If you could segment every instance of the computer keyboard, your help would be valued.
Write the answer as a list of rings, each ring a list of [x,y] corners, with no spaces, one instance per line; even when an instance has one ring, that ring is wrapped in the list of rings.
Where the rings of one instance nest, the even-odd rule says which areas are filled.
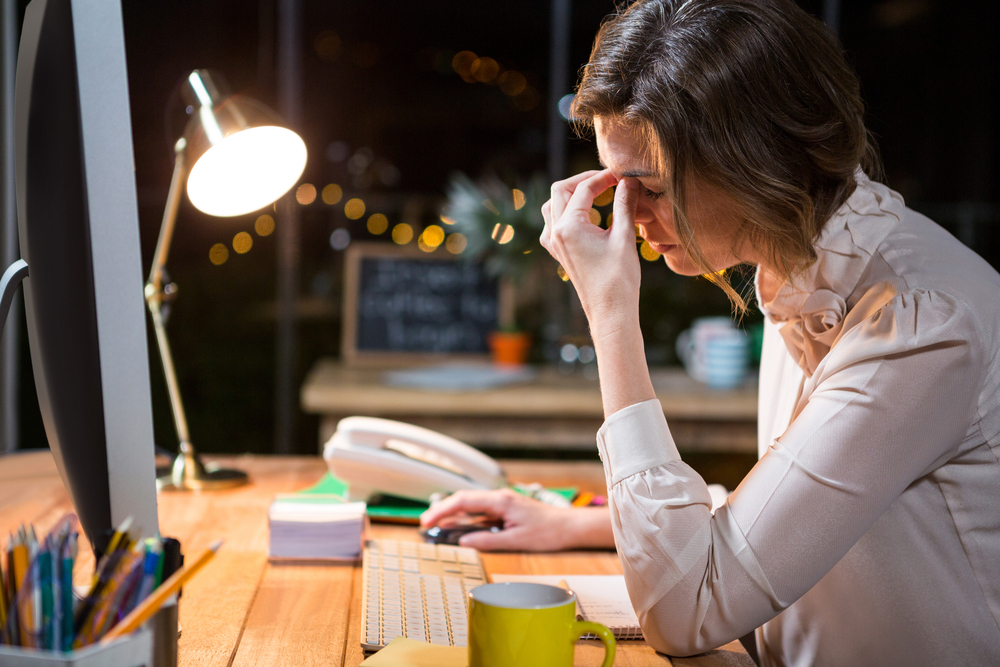
[[[478,551],[470,548],[382,539],[366,541],[363,556],[363,603],[361,634],[361,644],[365,651],[377,651],[398,636],[444,645],[467,646],[467,595],[469,590],[488,581]]]

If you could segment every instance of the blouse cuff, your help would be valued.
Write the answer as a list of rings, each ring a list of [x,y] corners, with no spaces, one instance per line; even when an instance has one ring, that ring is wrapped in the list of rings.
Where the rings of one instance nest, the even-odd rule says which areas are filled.
[[[609,485],[613,486],[623,479],[640,472],[681,459],[669,430],[659,399],[651,399],[624,408],[611,415],[603,424],[597,435],[597,442],[600,455],[605,465]]]

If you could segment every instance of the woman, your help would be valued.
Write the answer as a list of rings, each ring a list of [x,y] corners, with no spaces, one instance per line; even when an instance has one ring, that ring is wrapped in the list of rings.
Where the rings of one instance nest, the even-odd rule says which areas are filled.
[[[609,488],[609,512],[556,510],[505,492],[455,494],[427,511],[426,524],[458,511],[487,513],[505,519],[502,533],[468,535],[463,543],[485,549],[549,549],[616,544],[633,604],[651,646],[674,655],[707,650],[755,629],[762,663],[782,665],[1000,664],[1000,275],[926,217],[906,208],[898,194],[868,178],[876,167],[856,80],[831,32],[787,0],[641,0],[603,25],[578,90],[575,112],[593,127],[604,170],[584,173],[553,185],[542,243],[567,271],[581,298],[597,352],[606,421],[596,437]],[[756,264],[756,297],[766,317],[759,406],[760,461],[714,514],[704,480],[681,461],[649,379],[638,322],[639,267],[632,224],[676,273],[713,275],[740,264]],[[596,194],[617,183],[611,230],[591,226],[587,213]]]

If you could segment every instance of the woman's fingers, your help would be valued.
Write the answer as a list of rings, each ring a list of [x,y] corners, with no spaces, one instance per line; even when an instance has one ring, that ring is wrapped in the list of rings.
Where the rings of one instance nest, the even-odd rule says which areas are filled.
[[[548,250],[548,244],[551,234],[551,200],[547,200],[543,205],[541,209],[542,215],[543,215],[544,225],[543,231],[540,237],[540,244]]]
[[[615,193],[613,209],[614,221],[623,223],[612,225],[612,234],[614,238],[619,239],[625,238],[630,244],[634,245],[635,233],[635,214],[638,201],[639,191],[638,183],[635,179],[625,178],[620,181]]]
[[[568,203],[576,190],[578,185],[597,174],[607,172],[607,170],[598,171],[594,170],[582,172],[564,180],[554,183],[551,188],[551,207],[550,211],[552,223],[558,221],[562,216]]]
[[[608,169],[600,172],[593,172],[593,175],[579,182],[565,208],[569,210],[580,210],[586,213],[592,206],[595,198],[610,187],[616,184],[617,179]]]
[[[497,491],[459,491],[435,503],[421,515],[420,520],[422,526],[433,526],[446,517],[457,513],[482,514],[502,518],[511,501],[510,495],[516,495],[513,491],[505,490]]]
[[[481,551],[541,551],[557,550],[549,545],[543,544],[544,540],[528,527],[524,526],[517,526],[512,528],[502,530],[498,532],[482,531],[473,532],[462,536],[459,541],[459,546],[474,548]]]

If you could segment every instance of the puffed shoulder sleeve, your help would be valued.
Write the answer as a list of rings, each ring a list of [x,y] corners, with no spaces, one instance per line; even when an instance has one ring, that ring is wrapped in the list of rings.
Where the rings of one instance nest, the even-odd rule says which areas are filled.
[[[675,655],[689,655],[729,642],[774,617],[817,583],[843,556],[912,482],[936,468],[953,456],[975,418],[982,352],[974,319],[967,306],[945,293],[917,291],[902,294],[844,333],[814,373],[786,431],[776,439],[725,504],[713,514],[707,486],[697,473],[680,460],[658,402],[651,401],[632,406],[609,417],[597,437],[608,480],[612,524],[628,588],[648,642],[658,650]]]

